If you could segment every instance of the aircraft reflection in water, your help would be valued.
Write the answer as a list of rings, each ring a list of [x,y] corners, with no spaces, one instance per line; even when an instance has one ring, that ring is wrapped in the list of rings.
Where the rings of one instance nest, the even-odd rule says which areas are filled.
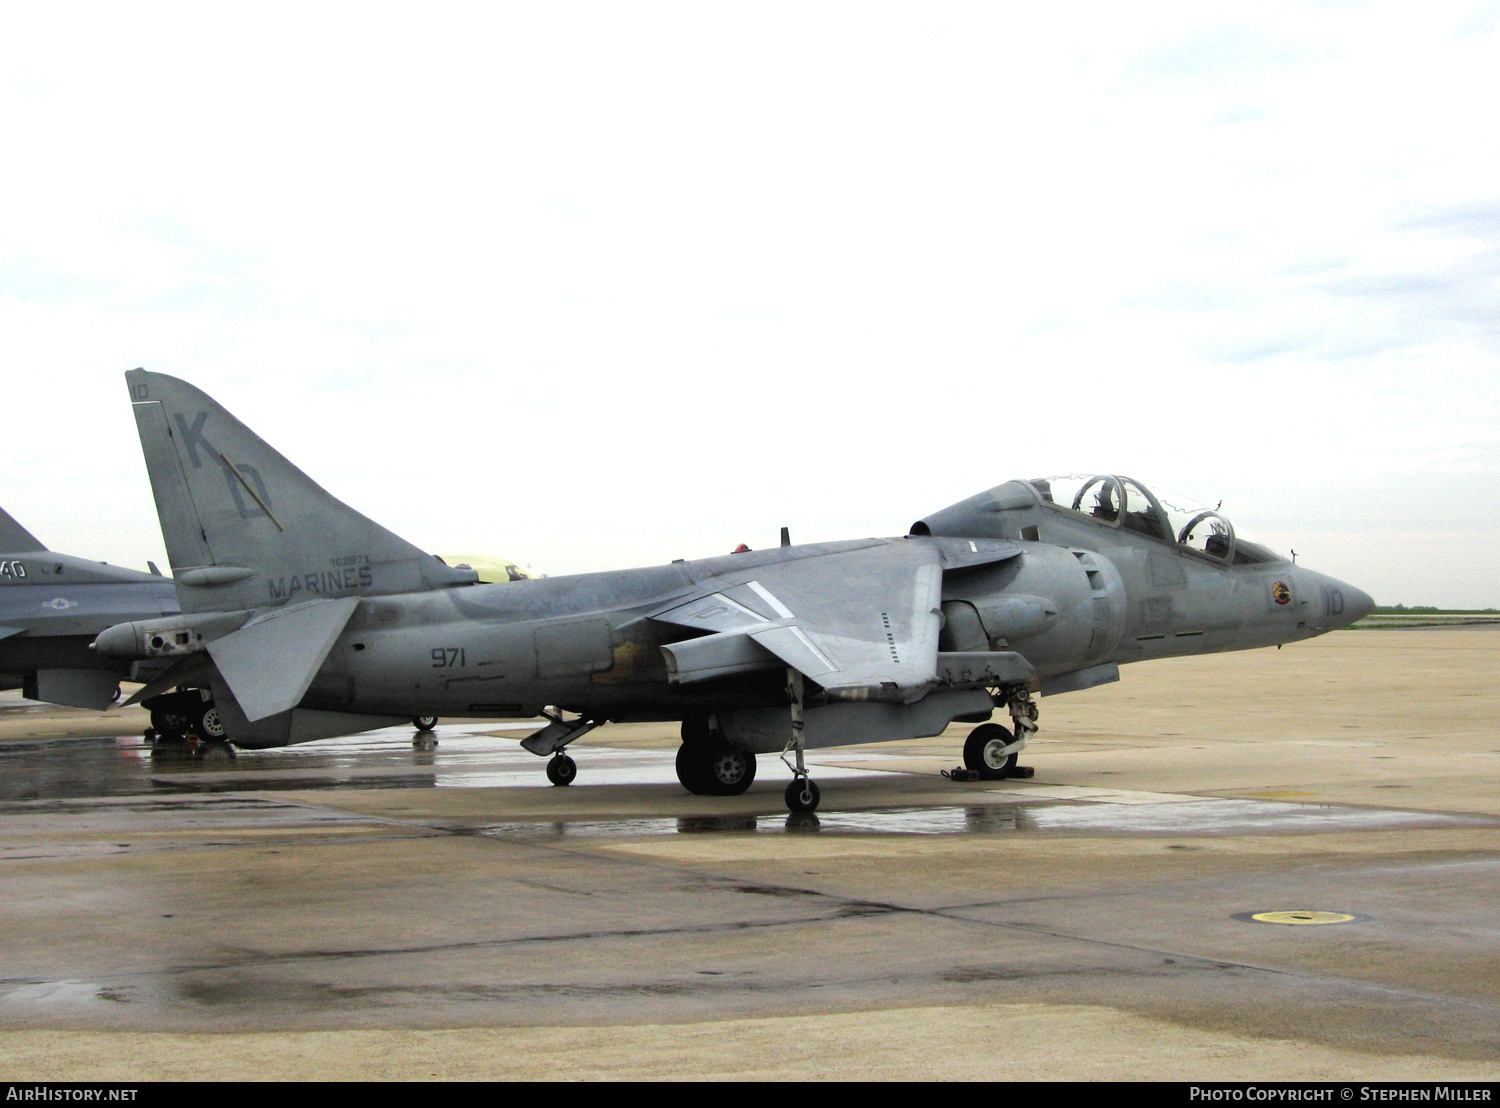
[[[681,720],[677,776],[692,793],[730,795],[751,785],[758,754],[780,752],[794,775],[785,796],[792,811],[814,810],[819,796],[802,760],[804,748],[931,736],[955,721],[979,723],[964,745],[965,764],[984,778],[1006,776],[1038,724],[1035,698],[1115,681],[1124,661],[1282,644],[1348,625],[1372,610],[1370,597],[1350,585],[1295,565],[1238,535],[1224,516],[1157,497],[1131,478],[1104,476],[1008,482],[924,518],[904,537],[789,545],[658,567],[482,585],[471,570],[450,567],[337,501],[199,389],[172,377],[135,370],[126,377],[184,614],[176,618],[126,622],[99,635],[97,652],[118,659],[171,659],[172,667],[140,696],[179,686],[209,689],[229,737],[243,747],[273,747],[383,726],[417,715],[551,718],[522,744],[548,761],[550,780],[567,785],[577,770],[565,747],[607,721]],[[1011,727],[988,721],[999,708]]]

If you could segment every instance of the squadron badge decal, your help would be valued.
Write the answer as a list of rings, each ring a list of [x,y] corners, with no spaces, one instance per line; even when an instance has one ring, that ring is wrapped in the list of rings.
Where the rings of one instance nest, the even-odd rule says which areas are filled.
[[[1289,603],[1292,597],[1291,589],[1285,581],[1277,580],[1272,584],[1271,589],[1272,596],[1277,605],[1284,605]]]

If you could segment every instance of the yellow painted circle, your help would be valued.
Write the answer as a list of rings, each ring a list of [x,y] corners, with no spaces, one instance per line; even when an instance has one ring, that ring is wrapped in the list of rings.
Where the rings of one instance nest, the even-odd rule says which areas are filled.
[[[1347,922],[1355,919],[1354,915],[1327,911],[1297,910],[1271,911],[1251,914],[1251,918],[1260,922],[1295,925],[1333,924]]]

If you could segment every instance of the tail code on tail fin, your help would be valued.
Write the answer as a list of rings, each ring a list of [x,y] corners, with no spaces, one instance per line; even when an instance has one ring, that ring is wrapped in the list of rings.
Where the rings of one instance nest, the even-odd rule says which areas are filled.
[[[126,375],[161,526],[185,612],[262,608],[311,599],[410,592],[473,583],[473,572],[453,569],[336,499],[200,389],[179,379],[136,369]]]

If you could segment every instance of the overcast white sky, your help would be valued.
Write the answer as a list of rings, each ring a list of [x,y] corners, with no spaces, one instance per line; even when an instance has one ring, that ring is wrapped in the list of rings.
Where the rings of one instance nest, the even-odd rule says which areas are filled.
[[[1494,3],[1116,4],[697,4],[12,5],[0,41],[0,293],[5,439],[0,502],[54,549],[131,564],[165,560],[121,372],[139,364],[206,389],[335,494],[428,550],[508,555],[554,574],[644,564],[772,544],[784,523],[798,542],[904,532],[912,520],[1010,477],[1104,469],[1216,503],[1245,530],[1390,602],[1500,607],[1500,6]]]

